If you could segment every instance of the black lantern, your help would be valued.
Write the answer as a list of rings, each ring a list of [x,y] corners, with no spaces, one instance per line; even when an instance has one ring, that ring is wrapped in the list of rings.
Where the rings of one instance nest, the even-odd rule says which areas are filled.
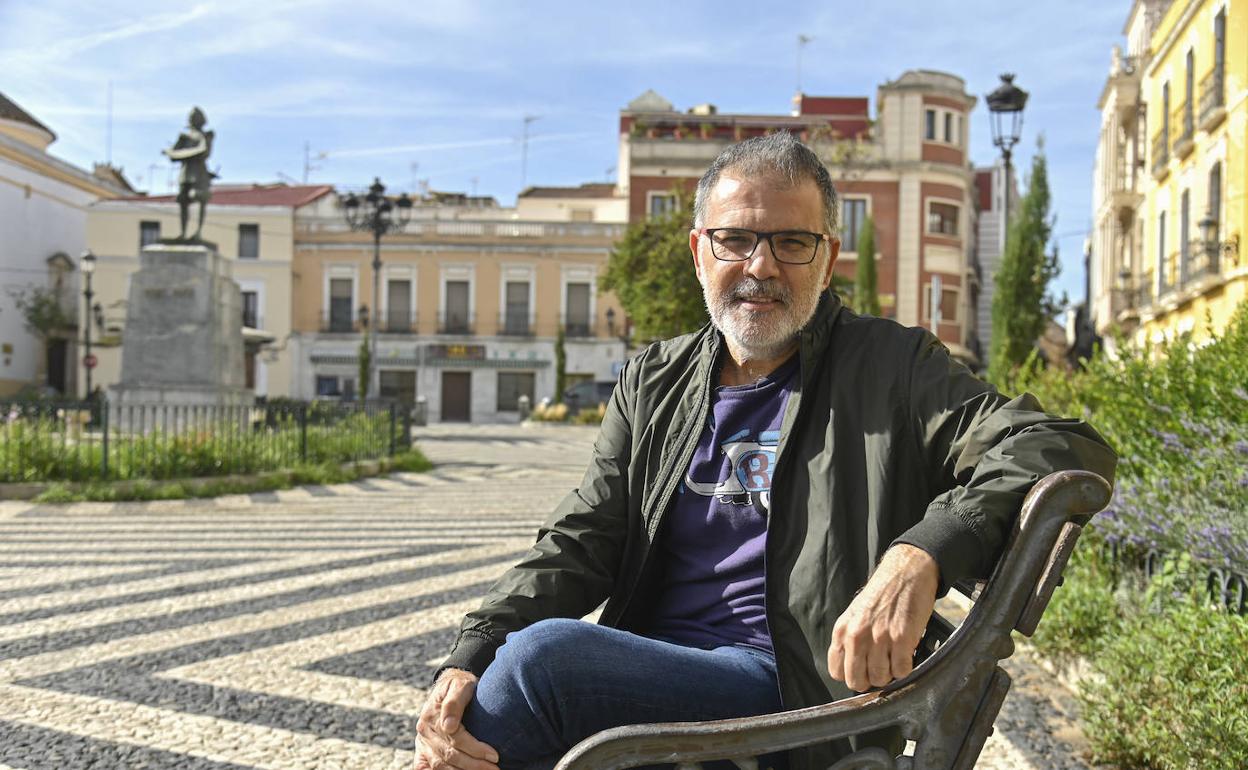
[[[380,329],[381,321],[376,312],[379,305],[381,264],[380,251],[381,238],[388,233],[401,231],[408,223],[411,215],[412,201],[405,192],[394,201],[385,195],[385,186],[376,177],[362,201],[352,192],[342,202],[346,222],[352,230],[372,233],[374,240],[374,254],[372,262],[373,278],[373,315],[374,327],[368,340],[370,357],[369,390],[375,394],[379,392],[379,383],[376,375],[377,357],[377,333]],[[361,327],[368,328],[368,310],[366,305],[359,310]],[[361,393],[362,397],[367,398],[368,393]]]
[[[1020,140],[1023,121],[1023,113],[1029,94],[1013,84],[1014,74],[1006,73],[1001,75],[1001,85],[994,91],[986,96],[986,100],[990,114],[993,143],[1001,149],[1005,167],[1003,223],[1007,232],[1010,210],[1011,166],[1012,149]]]

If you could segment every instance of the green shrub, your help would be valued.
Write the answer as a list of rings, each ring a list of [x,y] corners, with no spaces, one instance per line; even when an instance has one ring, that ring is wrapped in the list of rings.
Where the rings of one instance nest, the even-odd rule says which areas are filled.
[[[1062,661],[1079,656],[1094,656],[1108,639],[1116,635],[1124,620],[1124,610],[1115,594],[1113,567],[1104,560],[1092,539],[1085,537],[1073,555],[1064,573],[1064,583],[1055,593],[1032,640],[1033,645],[1044,655]]]
[[[1144,613],[1125,622],[1107,637],[1091,664],[1104,678],[1102,682],[1085,684],[1081,697],[1086,730],[1098,761],[1147,770],[1244,770],[1248,762],[1248,618],[1209,609],[1187,598],[1165,604],[1159,611]]]

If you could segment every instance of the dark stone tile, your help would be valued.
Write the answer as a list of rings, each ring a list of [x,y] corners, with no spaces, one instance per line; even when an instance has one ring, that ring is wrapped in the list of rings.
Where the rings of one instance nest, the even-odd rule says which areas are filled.
[[[132,745],[94,739],[21,723],[0,721],[0,763],[26,770],[65,770],[69,768],[123,768],[130,770],[247,770],[249,766],[218,762],[189,755]]]
[[[382,681],[400,682],[415,687],[428,687],[437,668],[429,662],[443,657],[450,651],[458,632],[458,628],[443,628],[370,648],[330,658],[305,666],[306,670],[341,676]]]

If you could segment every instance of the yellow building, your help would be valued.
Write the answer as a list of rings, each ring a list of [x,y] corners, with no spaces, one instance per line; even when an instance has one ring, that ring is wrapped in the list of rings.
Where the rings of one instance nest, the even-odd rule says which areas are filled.
[[[1243,239],[1248,216],[1248,197],[1245,190],[1248,168],[1248,0],[1176,0],[1160,11],[1149,39],[1149,57],[1140,84],[1148,143],[1147,170],[1138,216],[1142,259],[1130,272],[1135,293],[1136,340],[1156,342],[1182,332],[1192,332],[1197,339],[1205,335],[1207,316],[1215,331],[1225,328],[1236,307],[1248,297],[1248,260]]]

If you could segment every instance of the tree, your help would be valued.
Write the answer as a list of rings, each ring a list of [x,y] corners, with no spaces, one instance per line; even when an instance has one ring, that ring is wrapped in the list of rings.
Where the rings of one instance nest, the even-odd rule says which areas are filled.
[[[873,219],[869,215],[862,224],[856,246],[857,254],[856,272],[853,299],[855,308],[857,312],[878,317],[881,313],[878,295],[875,255],[875,237]]]
[[[676,187],[672,192],[677,204],[665,214],[651,217],[630,224],[621,240],[612,251],[606,270],[599,283],[600,290],[614,292],[632,321],[635,334],[642,340],[667,338],[693,331],[704,325],[708,319],[701,288],[695,273],[688,245],[688,234],[692,217],[692,195]]]
[[[1039,338],[1043,335],[1055,304],[1047,295],[1048,284],[1058,273],[1057,251],[1046,253],[1054,223],[1050,210],[1051,201],[1047,178],[1047,167],[1042,140],[1033,159],[1027,191],[1009,227],[1001,265],[996,275],[992,312],[991,348],[989,359],[989,380],[1003,383],[1011,371],[1025,362]]]
[[[360,401],[365,401],[369,391],[371,368],[371,350],[369,346],[369,333],[367,330],[360,343],[358,354],[359,370],[358,374],[359,384],[358,397]]]
[[[559,325],[555,345],[556,388],[554,403],[563,403],[563,396],[566,386],[566,363],[565,332],[564,325]]]
[[[10,295],[23,319],[25,329],[30,333],[46,343],[51,340],[56,331],[74,327],[76,321],[65,308],[56,289],[41,287],[31,287],[26,289],[10,291]]]

